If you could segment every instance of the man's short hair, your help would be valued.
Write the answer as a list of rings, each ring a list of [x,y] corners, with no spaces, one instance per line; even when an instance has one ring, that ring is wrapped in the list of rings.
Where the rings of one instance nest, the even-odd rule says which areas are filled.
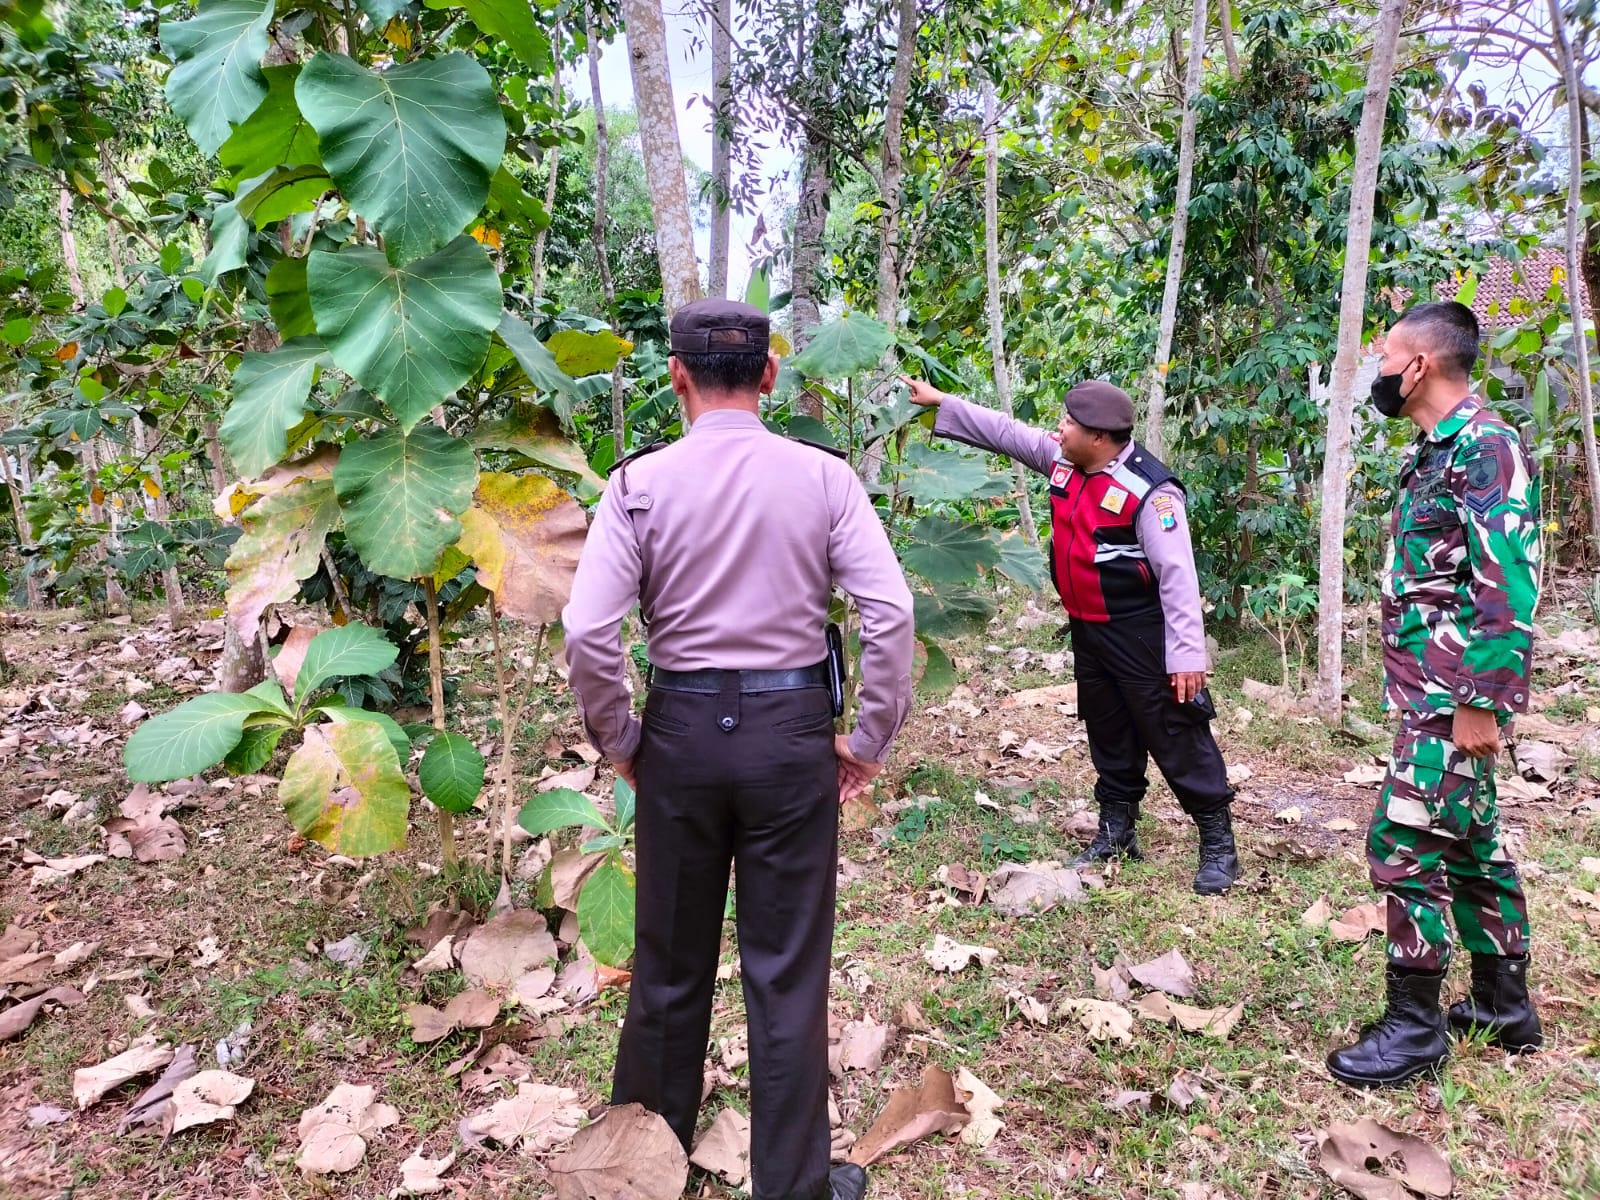
[[[682,364],[697,389],[713,393],[743,393],[757,391],[768,363],[767,355],[746,352],[731,353],[692,353],[676,352],[672,355]]]
[[[1409,336],[1419,342],[1444,367],[1464,377],[1470,375],[1479,355],[1480,337],[1478,321],[1469,307],[1455,301],[1433,301],[1418,304],[1408,309],[1396,323],[1396,327],[1405,326]]]

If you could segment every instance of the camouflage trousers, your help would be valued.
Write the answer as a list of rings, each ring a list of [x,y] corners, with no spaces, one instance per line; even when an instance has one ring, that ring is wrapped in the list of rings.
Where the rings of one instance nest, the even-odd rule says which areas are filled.
[[[1368,858],[1373,885],[1385,899],[1389,959],[1397,965],[1432,971],[1447,967],[1453,944],[1447,910],[1462,944],[1473,953],[1516,956],[1526,954],[1529,938],[1528,910],[1518,871],[1499,841],[1493,757],[1473,761],[1452,743],[1452,714],[1405,713],[1369,829]]]

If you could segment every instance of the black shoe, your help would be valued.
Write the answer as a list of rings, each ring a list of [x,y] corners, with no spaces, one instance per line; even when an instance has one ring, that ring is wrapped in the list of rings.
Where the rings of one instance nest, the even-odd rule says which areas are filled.
[[[1199,866],[1193,882],[1193,890],[1200,895],[1215,895],[1227,892],[1241,874],[1231,822],[1231,810],[1226,806],[1219,809],[1193,815],[1199,834]]]
[[[1089,846],[1071,862],[1073,866],[1083,866],[1119,857],[1142,862],[1143,856],[1138,845],[1136,833],[1137,809],[1135,805],[1107,802],[1100,805],[1098,832]]]
[[[866,1191],[867,1179],[864,1169],[858,1165],[846,1163],[832,1167],[829,1174],[830,1194],[832,1200],[860,1200]]]
[[[1513,1053],[1536,1052],[1542,1045],[1542,1026],[1528,994],[1526,976],[1528,956],[1512,957],[1473,953],[1471,960],[1471,987],[1469,997],[1450,1007],[1447,1016],[1449,1027],[1465,1036],[1486,1031],[1489,1041]]]
[[[1387,1006],[1379,1020],[1363,1028],[1361,1038],[1351,1046],[1332,1052],[1327,1059],[1328,1070],[1336,1079],[1353,1086],[1367,1088],[1397,1085],[1425,1072],[1435,1072],[1449,1056],[1450,1045],[1444,1018],[1438,1005],[1445,972],[1413,970],[1390,964],[1386,970]]]

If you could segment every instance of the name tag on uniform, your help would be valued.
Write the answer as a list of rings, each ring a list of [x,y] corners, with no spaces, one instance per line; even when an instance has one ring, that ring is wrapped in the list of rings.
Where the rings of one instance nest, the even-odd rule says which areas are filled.
[[[1065,464],[1059,462],[1054,465],[1049,481],[1051,487],[1065,487],[1070,474],[1070,468]]]
[[[1120,488],[1114,486],[1109,488],[1101,502],[1101,507],[1115,514],[1120,514],[1124,507],[1128,498],[1128,492]]]

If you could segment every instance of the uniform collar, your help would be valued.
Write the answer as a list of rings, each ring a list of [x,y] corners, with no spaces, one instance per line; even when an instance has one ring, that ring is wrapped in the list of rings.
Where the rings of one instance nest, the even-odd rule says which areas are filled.
[[[1110,473],[1123,464],[1136,449],[1136,439],[1131,439],[1118,451],[1116,455],[1097,471],[1090,472],[1076,467],[1058,454],[1058,460],[1086,475]]]
[[[702,431],[720,431],[746,429],[765,429],[764,425],[758,413],[743,409],[724,408],[709,410],[703,413],[690,425],[687,436],[691,436]]]
[[[1481,409],[1481,404],[1475,395],[1469,393],[1435,426],[1431,434],[1424,435],[1420,440],[1437,443],[1444,442],[1455,436]]]

